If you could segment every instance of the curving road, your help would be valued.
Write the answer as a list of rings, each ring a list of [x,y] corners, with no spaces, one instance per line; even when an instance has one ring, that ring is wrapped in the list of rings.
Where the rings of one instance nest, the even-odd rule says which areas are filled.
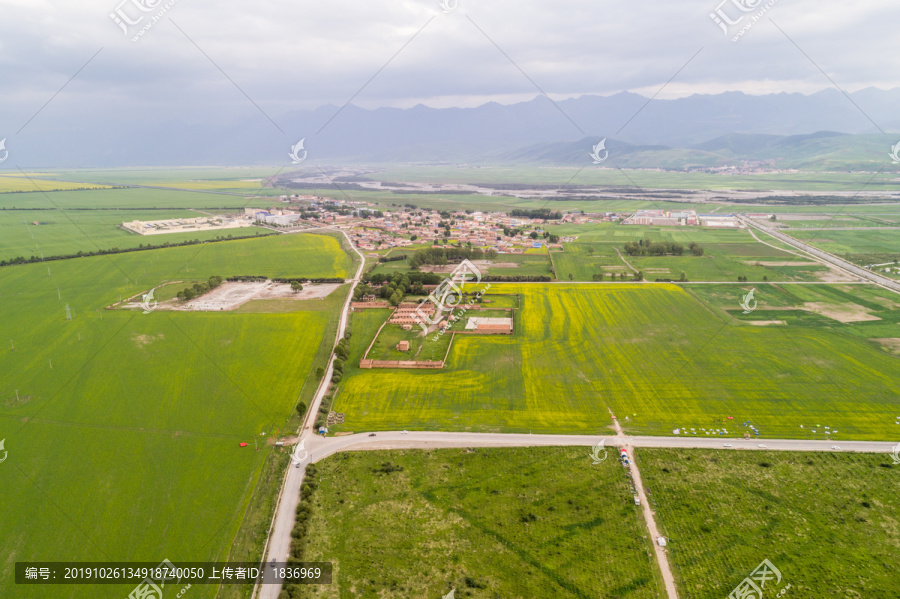
[[[297,456],[300,460],[299,466],[293,458],[290,463],[282,485],[273,521],[269,529],[269,535],[263,553],[266,563],[277,562],[286,562],[290,552],[291,532],[294,526],[296,509],[299,502],[300,490],[305,473],[306,466],[312,451],[302,451]],[[329,385],[333,372],[333,360],[329,360],[329,364],[313,399],[301,428],[300,441],[308,450],[317,438],[312,429],[320,405]],[[354,277],[351,281],[351,286],[342,310],[334,346],[344,335],[349,321],[350,307],[353,297],[353,292],[361,277],[365,264],[365,258],[353,244],[346,232],[341,230],[349,245],[359,256],[360,264]],[[253,596],[262,599],[276,599],[281,589],[281,585],[273,584],[257,585]]]

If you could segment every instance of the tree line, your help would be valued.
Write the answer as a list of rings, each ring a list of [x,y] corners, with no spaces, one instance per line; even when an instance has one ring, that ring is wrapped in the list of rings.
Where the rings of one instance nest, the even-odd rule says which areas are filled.
[[[0,261],[0,267],[21,264],[72,259],[76,258],[125,253],[194,245],[269,236],[275,233],[268,233],[262,234],[258,232],[254,235],[235,237],[231,235],[224,237],[218,236],[212,239],[206,240],[195,239],[177,243],[166,242],[160,245],[142,244],[133,248],[120,248],[116,247],[88,252],[80,251],[76,253],[42,257],[33,255],[29,258],[21,257]]]
[[[541,209],[514,209],[508,214],[512,217],[520,217],[532,219],[554,220],[558,220],[562,218],[562,213],[557,211],[552,211],[549,209],[543,208]]]
[[[270,280],[277,283],[292,283],[296,282],[301,283],[344,283],[345,279],[337,277],[325,278],[291,277],[279,277],[271,278],[266,276],[256,275],[234,275],[227,278],[227,282],[262,282]]]
[[[679,256],[683,255],[685,248],[681,243],[670,241],[661,241],[655,242],[648,239],[642,239],[637,242],[631,241],[624,244],[624,251],[631,256],[642,256],[649,255],[653,256],[672,255]],[[704,253],[704,248],[695,242],[691,242],[688,249],[695,256],[702,256]]]
[[[466,259],[493,259],[497,256],[497,252],[493,250],[483,250],[476,248],[459,247],[451,248],[430,247],[418,250],[409,258],[410,269],[417,270],[421,265],[444,265],[452,263],[459,263]]]
[[[179,291],[175,296],[180,300],[185,301],[193,299],[200,296],[217,287],[222,284],[222,277],[218,276],[211,276],[206,282],[200,283],[196,283],[192,286]]]

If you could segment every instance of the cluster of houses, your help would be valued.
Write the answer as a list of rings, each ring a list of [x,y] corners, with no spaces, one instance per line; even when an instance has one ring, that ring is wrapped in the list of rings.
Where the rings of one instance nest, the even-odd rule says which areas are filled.
[[[669,211],[652,209],[654,210],[639,210],[624,220],[621,224],[630,225],[676,226],[700,226],[720,228],[744,228],[743,224],[733,215],[719,215],[713,214],[699,215],[693,210],[685,210]]]
[[[383,217],[367,219],[365,228],[352,232],[359,249],[372,251],[394,247],[402,247],[418,243],[470,244],[474,247],[493,249],[499,253],[521,253],[530,248],[542,248],[545,244],[555,248],[561,247],[560,243],[547,244],[541,227],[548,221],[540,219],[514,218],[504,213],[458,212],[450,214],[417,209],[383,213]],[[532,231],[538,233],[537,240],[530,235]]]

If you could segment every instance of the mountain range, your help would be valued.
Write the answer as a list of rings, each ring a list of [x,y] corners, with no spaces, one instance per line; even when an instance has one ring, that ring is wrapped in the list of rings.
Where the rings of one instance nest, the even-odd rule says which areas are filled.
[[[302,138],[309,153],[305,164],[457,163],[462,164],[589,164],[590,147],[605,138],[610,165],[672,169],[717,167],[762,161],[775,167],[811,170],[874,170],[885,165],[894,170],[888,154],[900,137],[900,89],[884,90],[869,88],[845,96],[834,88],[812,94],[786,93],[753,95],[737,92],[654,100],[628,91],[609,96],[588,95],[555,103],[543,96],[509,106],[491,102],[474,108],[432,108],[421,105],[406,109],[323,106],[314,110],[296,110],[269,118],[250,106],[245,120],[222,122],[211,116],[207,122],[184,123],[176,118],[146,115],[139,119],[125,112],[94,117],[67,118],[47,116],[35,120],[23,135],[6,142],[11,158],[0,169],[21,168],[290,164],[289,148]]]

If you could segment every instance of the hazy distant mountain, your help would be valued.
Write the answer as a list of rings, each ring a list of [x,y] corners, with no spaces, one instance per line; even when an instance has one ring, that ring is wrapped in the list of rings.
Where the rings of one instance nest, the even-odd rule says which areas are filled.
[[[809,134],[788,136],[733,133],[687,147],[639,145],[608,139],[605,145],[610,154],[603,166],[638,168],[696,169],[732,166],[768,166],[776,168],[815,171],[875,171],[882,169],[892,172],[900,170],[892,161],[889,155],[891,147],[900,137],[890,134],[850,134],[826,131]],[[494,163],[525,164],[587,165],[592,163],[589,154],[594,138],[586,138],[575,142],[561,142],[535,145],[493,156]]]
[[[332,106],[272,116],[285,135],[259,114],[240,122],[183,123],[170,117],[146,115],[137,122],[128,113],[104,115],[102,120],[66,118],[57,122],[48,114],[30,124],[27,136],[7,142],[11,157],[1,168],[154,165],[290,164],[289,147],[304,137],[309,155],[306,164],[347,162],[480,163],[536,163],[583,164],[592,143],[607,137],[611,164],[671,168],[733,164],[742,160],[775,160],[779,166],[802,168],[864,168],[881,160],[900,130],[900,90],[867,89],[851,94],[853,102],[834,89],[808,95],[783,93],[755,96],[737,92],[654,101],[626,91],[609,97],[585,96],[553,104],[543,97],[512,105],[490,103],[474,108],[433,109],[421,105],[408,109],[383,108],[369,111],[351,105],[342,110]],[[873,122],[890,135],[881,135]]]

